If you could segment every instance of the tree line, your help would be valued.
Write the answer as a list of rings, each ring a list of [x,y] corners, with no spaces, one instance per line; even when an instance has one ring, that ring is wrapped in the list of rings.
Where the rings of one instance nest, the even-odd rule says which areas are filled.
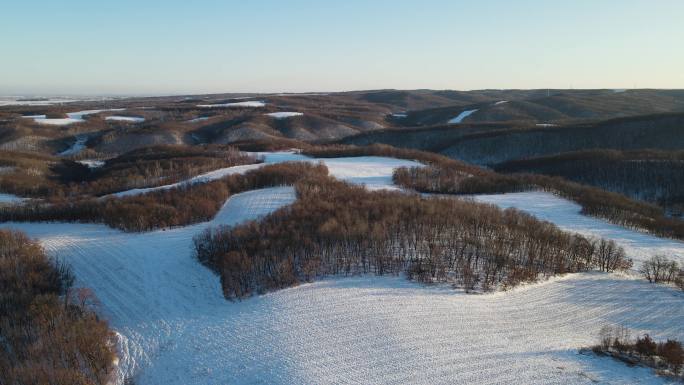
[[[582,208],[582,213],[605,219],[612,223],[635,229],[644,230],[656,235],[684,240],[684,221],[666,216],[662,208],[648,203],[636,201],[623,195],[568,181],[563,178],[532,174],[518,174],[504,175],[491,172],[486,174],[474,175],[464,172],[460,168],[446,165],[446,167],[429,167],[401,168],[395,171],[394,180],[398,185],[428,193],[457,194],[478,194],[516,192],[539,190],[551,192],[578,203]]]
[[[296,186],[298,200],[292,205],[281,209],[260,220],[237,226],[210,228],[194,238],[196,258],[220,275],[225,298],[235,299],[286,287],[327,275],[351,275],[360,274],[395,275],[403,273],[410,279],[427,283],[445,283],[470,291],[488,291],[558,274],[598,269],[609,271],[629,268],[631,262],[614,242],[590,239],[561,231],[555,226],[513,209],[501,210],[493,206],[454,199],[425,198],[415,195],[396,192],[373,192],[320,175],[300,180]]]
[[[90,198],[71,201],[65,200],[53,203],[35,202],[19,205],[0,207],[0,222],[13,221],[19,222],[44,221],[86,222],[101,223],[126,231],[146,231],[201,222],[213,218],[229,197],[234,194],[254,189],[284,185],[290,185],[309,175],[328,175],[326,166],[306,163],[283,163],[264,166],[241,175],[233,174],[221,179],[205,183],[186,183],[174,188],[157,190],[143,194],[101,199]]]
[[[135,188],[152,187],[164,184],[174,183],[202,173],[220,168],[255,163],[259,161],[256,157],[239,151],[233,147],[211,145],[195,147],[175,145],[148,147],[132,151],[106,161],[105,165],[94,169],[73,160],[48,157],[39,158],[32,154],[0,151],[0,166],[8,167],[10,171],[0,175],[0,191],[26,197],[40,198],[55,202],[87,196],[99,196]]]
[[[395,183],[401,186],[425,193],[454,194],[482,194],[516,192],[539,190],[552,192],[577,203],[583,208],[581,213],[605,219],[616,224],[640,230],[645,230],[656,235],[684,240],[684,221],[667,216],[661,207],[645,202],[637,201],[624,195],[569,181],[559,177],[531,174],[503,174],[440,155],[417,150],[403,149],[385,145],[375,144],[370,146],[337,145],[327,146],[313,146],[302,152],[308,155],[319,157],[365,156],[383,156],[420,161],[428,167],[402,168],[395,170],[393,178]]]
[[[643,263],[639,270],[642,274],[649,282],[654,283],[674,284],[682,290],[684,291],[684,267],[680,267],[677,261],[673,260],[661,255],[656,255],[643,262]]]
[[[599,342],[591,348],[594,353],[601,355],[608,355],[625,362],[630,365],[636,365],[640,364],[662,371],[666,371],[673,377],[682,379],[682,368],[684,364],[684,349],[681,342],[675,339],[657,342],[648,333],[633,339],[631,330],[619,325],[617,326],[604,326],[599,333]]]
[[[111,380],[115,355],[115,339],[106,322],[98,317],[89,306],[94,298],[89,290],[72,288],[73,277],[65,265],[56,263],[48,258],[40,246],[19,232],[0,230],[0,383],[10,385],[39,384],[72,385],[87,385],[104,384]]]
[[[528,172],[562,177],[572,181],[597,187],[622,194],[634,199],[656,203],[673,212],[684,212],[684,151],[669,151],[643,150],[636,151],[592,150],[567,153],[552,156],[505,162],[494,167],[499,172],[511,173]]]

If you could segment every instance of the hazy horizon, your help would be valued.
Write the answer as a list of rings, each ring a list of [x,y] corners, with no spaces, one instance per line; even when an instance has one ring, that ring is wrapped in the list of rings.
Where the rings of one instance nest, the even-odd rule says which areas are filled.
[[[531,0],[512,2],[493,0],[479,2],[428,0],[419,4],[410,1],[370,2],[355,0],[342,3],[301,1],[222,2],[211,0],[138,4],[129,0],[108,4],[76,0],[55,4],[41,0],[7,4],[0,19],[0,35],[6,52],[11,52],[0,64],[0,95],[175,95],[227,93],[329,92],[380,89],[581,89],[684,88],[684,51],[675,49],[684,38],[681,19],[684,14],[684,2],[674,0],[576,1],[570,4]]]

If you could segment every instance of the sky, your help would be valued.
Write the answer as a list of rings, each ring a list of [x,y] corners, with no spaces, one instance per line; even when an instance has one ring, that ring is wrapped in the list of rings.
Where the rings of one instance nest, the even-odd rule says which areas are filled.
[[[684,0],[476,0],[469,1],[413,0],[349,0],[325,1],[284,0],[108,1],[79,0],[5,1],[0,12],[0,95],[29,94],[61,95],[96,94],[139,95],[238,92],[310,92],[393,88],[397,89],[618,88],[684,88]]]

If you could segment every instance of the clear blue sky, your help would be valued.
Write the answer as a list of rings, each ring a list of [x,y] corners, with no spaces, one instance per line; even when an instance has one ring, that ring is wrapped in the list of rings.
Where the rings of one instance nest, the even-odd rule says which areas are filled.
[[[329,1],[207,0],[191,1],[7,0],[0,10],[0,94],[36,93],[67,94],[91,93],[146,94],[225,92],[316,91],[389,88],[477,89],[486,88],[684,88],[684,0],[527,0],[417,1],[345,0]]]

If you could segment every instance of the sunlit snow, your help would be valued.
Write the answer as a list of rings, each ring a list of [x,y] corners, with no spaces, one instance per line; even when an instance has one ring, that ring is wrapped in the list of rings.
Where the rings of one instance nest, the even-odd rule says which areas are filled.
[[[475,109],[471,110],[466,110],[462,112],[457,116],[456,117],[449,120],[447,124],[455,124],[460,123],[466,118],[478,111],[478,109]]]
[[[284,119],[292,117],[301,116],[304,114],[300,112],[272,112],[274,113],[270,113],[264,114],[277,119]]]
[[[112,121],[118,121],[131,122],[136,123],[145,121],[145,118],[141,117],[123,116],[109,116],[105,118],[105,120]]]
[[[88,110],[67,113],[67,118],[47,118],[46,115],[28,115],[23,118],[32,118],[36,122],[40,124],[53,125],[67,125],[75,123],[80,123],[85,122],[84,116],[89,115],[96,114],[101,112],[110,111],[120,111],[125,110],[122,108],[115,109],[110,109]]]
[[[242,102],[223,103],[219,104],[200,104],[196,107],[205,108],[211,108],[234,107],[247,107],[256,108],[265,106],[265,102],[261,101],[246,101]]]

